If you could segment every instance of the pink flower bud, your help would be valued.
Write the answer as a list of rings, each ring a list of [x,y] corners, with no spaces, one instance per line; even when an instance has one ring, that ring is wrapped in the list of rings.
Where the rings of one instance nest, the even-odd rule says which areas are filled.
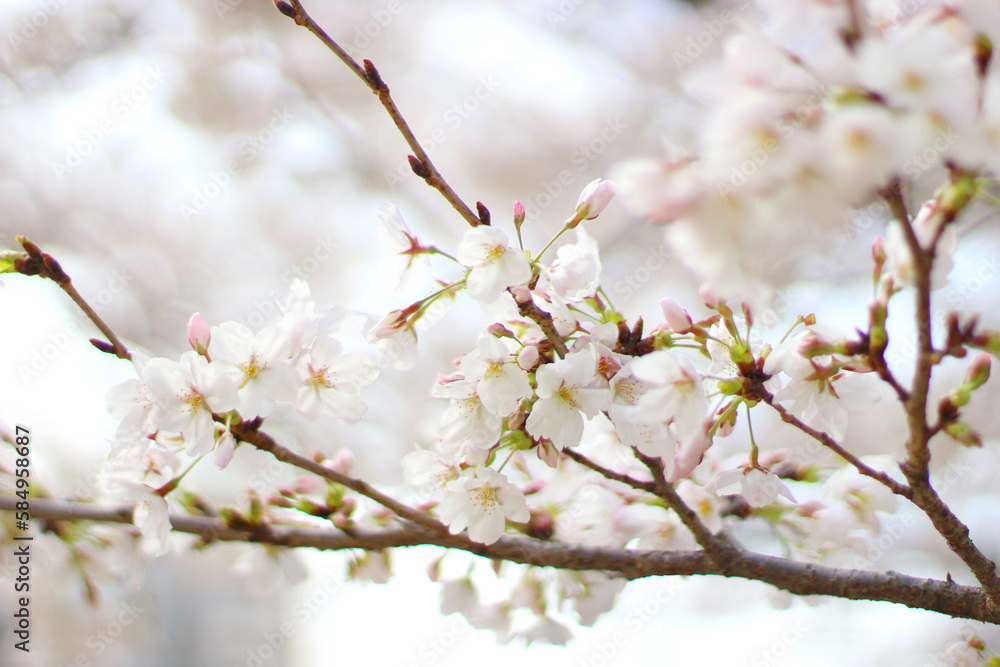
[[[495,323],[488,326],[487,331],[496,338],[501,338],[508,337],[513,338],[514,334],[502,324]]]
[[[521,369],[526,371],[530,370],[536,366],[540,356],[538,348],[532,345],[530,345],[523,348],[517,355],[517,361],[518,365]]]
[[[664,314],[665,321],[672,331],[681,334],[686,333],[690,330],[693,323],[689,314],[672,298],[665,298],[659,301]]]
[[[188,323],[188,340],[193,349],[200,354],[205,354],[210,342],[210,330],[203,316],[199,313],[195,313],[190,319]]]
[[[514,221],[515,227],[520,227],[523,223],[525,219],[526,215],[525,209],[523,205],[520,201],[515,201],[513,208]]]
[[[324,466],[334,471],[345,475],[349,475],[353,467],[355,459],[350,449],[345,448],[338,451],[332,459],[324,463]]]
[[[530,303],[532,300],[531,291],[521,284],[517,286],[511,286],[509,290],[515,301],[518,305]]]
[[[368,334],[368,338],[369,342],[392,337],[401,328],[407,323],[408,316],[404,311],[396,309],[390,312],[378,323],[374,326]]]
[[[236,446],[236,440],[228,429],[218,438],[214,453],[214,459],[217,466],[221,469],[225,469],[231,461],[235,452]]]
[[[607,206],[616,193],[616,186],[614,182],[600,179],[596,179],[584,188],[577,203],[575,215],[566,224],[573,229],[580,221],[593,219],[599,216]]]

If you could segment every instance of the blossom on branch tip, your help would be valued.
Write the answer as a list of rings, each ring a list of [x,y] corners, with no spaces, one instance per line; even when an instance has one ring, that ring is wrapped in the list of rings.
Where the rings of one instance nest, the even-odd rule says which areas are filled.
[[[574,216],[567,221],[566,225],[571,228],[575,227],[583,220],[590,220],[599,216],[607,206],[616,193],[616,187],[615,182],[598,178],[587,185],[581,193],[576,208]]]
[[[441,518],[449,527],[451,534],[457,534],[467,528],[471,540],[485,544],[493,544],[502,536],[508,519],[517,522],[527,522],[530,517],[524,495],[502,474],[485,467],[465,469],[460,476],[446,485],[446,495],[438,508]]]
[[[508,244],[508,237],[502,230],[488,226],[480,226],[467,230],[462,241],[457,248],[456,257],[461,264],[471,269],[466,282],[469,293],[474,299],[483,303],[491,303],[497,300],[508,287],[522,285],[531,279],[532,271],[527,258],[523,252],[511,248]]]

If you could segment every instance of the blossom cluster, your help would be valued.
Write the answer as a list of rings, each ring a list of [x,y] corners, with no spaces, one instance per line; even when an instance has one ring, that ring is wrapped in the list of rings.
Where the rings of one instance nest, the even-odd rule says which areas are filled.
[[[238,444],[231,431],[231,424],[268,418],[279,403],[291,403],[300,415],[311,420],[326,414],[345,424],[358,422],[368,409],[360,394],[376,380],[379,371],[371,357],[360,353],[344,354],[342,344],[332,335],[344,317],[341,310],[318,311],[304,282],[296,281],[281,308],[282,320],[255,333],[239,321],[225,322],[210,328],[200,313],[191,317],[187,336],[192,349],[177,359],[149,358],[133,352],[133,362],[139,376],[113,388],[107,396],[110,414],[120,420],[108,486],[111,493],[140,506],[135,521],[145,534],[156,538],[159,553],[165,551],[169,523],[165,496],[176,487],[177,475],[182,476],[180,452],[197,460],[211,453],[218,468],[225,468],[232,459]]]

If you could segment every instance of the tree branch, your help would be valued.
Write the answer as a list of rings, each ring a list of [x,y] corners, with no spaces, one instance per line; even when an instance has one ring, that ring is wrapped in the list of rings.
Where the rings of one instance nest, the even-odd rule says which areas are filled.
[[[434,532],[415,525],[374,532],[357,532],[349,536],[337,530],[275,526],[263,533],[229,527],[217,519],[204,517],[170,516],[176,531],[202,536],[209,540],[254,542],[286,547],[308,547],[326,550],[363,549],[369,550],[422,545],[431,545],[466,551],[484,557],[536,566],[575,570],[598,570],[632,580],[655,576],[694,575],[715,575],[761,581],[796,595],[825,595],[854,600],[884,601],[993,624],[1000,624],[1000,609],[978,588],[960,585],[954,582],[918,578],[891,572],[845,570],[746,552],[737,552],[726,567],[721,567],[707,553],[684,551],[641,551],[572,545],[519,537],[504,537],[490,546],[472,542],[462,535]],[[48,521],[92,521],[123,524],[130,522],[132,509],[128,507],[104,507],[43,499],[31,499],[32,517]],[[0,510],[13,510],[19,498],[0,495]]]
[[[348,476],[326,467],[309,458],[302,456],[279,444],[269,435],[258,430],[254,422],[244,422],[238,425],[231,426],[231,432],[238,441],[245,442],[263,451],[269,452],[278,460],[349,488],[387,508],[400,517],[423,527],[435,533],[447,533],[449,528],[432,517],[416,510],[382,493],[365,482]]]
[[[844,448],[828,435],[809,426],[793,415],[785,408],[773,400],[774,396],[763,390],[761,396],[766,403],[778,412],[784,422],[794,426],[837,454],[856,468],[861,474],[869,477],[881,483],[894,493],[910,500],[913,500],[913,491],[907,486],[895,480],[887,474],[872,468],[863,462],[856,456]]]
[[[41,251],[38,245],[22,236],[16,238],[28,254],[28,258],[15,261],[15,268],[23,275],[35,275],[52,280],[66,293],[109,340],[110,345],[95,339],[90,340],[98,349],[115,355],[122,359],[131,360],[131,354],[126,347],[78,291],[73,284],[71,279],[54,257]]]
[[[656,494],[657,487],[655,483],[635,479],[628,475],[611,470],[595,462],[571,448],[567,447],[562,450],[562,453],[576,462],[600,474],[610,480],[622,483],[634,489]]]
[[[489,223],[483,220],[467,206],[439,172],[405,120],[390,95],[389,89],[370,60],[365,60],[363,68],[310,17],[299,0],[274,0],[275,5],[281,13],[293,19],[297,25],[307,28],[343,62],[376,94],[397,128],[413,152],[410,162],[412,170],[428,184],[438,190],[463,218],[473,227]]]
[[[665,502],[678,516],[681,521],[692,534],[697,542],[719,568],[721,574],[725,574],[732,563],[738,557],[741,550],[722,534],[713,534],[692,509],[679,496],[673,486],[666,480],[663,465],[659,458],[646,456],[633,447],[634,454],[649,470],[655,482],[655,494]]]

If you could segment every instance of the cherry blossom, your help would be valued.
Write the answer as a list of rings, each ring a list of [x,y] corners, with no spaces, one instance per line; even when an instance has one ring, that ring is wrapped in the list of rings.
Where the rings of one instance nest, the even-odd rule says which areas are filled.
[[[596,360],[592,351],[586,349],[568,354],[565,358],[539,368],[536,372],[538,402],[533,405],[526,423],[527,431],[536,438],[549,438],[557,448],[573,447],[579,444],[583,435],[584,423],[583,415],[592,418],[608,406],[610,397],[607,390],[591,387],[596,379]]]
[[[564,299],[581,299],[595,295],[600,283],[601,266],[597,242],[587,235],[583,228],[577,228],[577,243],[560,246],[557,252],[557,259],[545,272],[546,277],[553,288]]]
[[[239,402],[238,384],[230,373],[221,372],[195,351],[184,352],[179,362],[163,358],[152,358],[143,369],[143,378],[157,409],[157,427],[183,434],[189,455],[199,456],[210,452],[215,445],[216,426],[212,413],[223,413],[235,409]]]
[[[714,492],[720,495],[733,493],[738,486],[740,493],[751,507],[760,508],[771,504],[781,495],[794,503],[797,502],[789,489],[778,477],[769,471],[758,467],[745,466],[734,470],[728,470],[720,472],[705,485],[705,490]]]
[[[480,337],[476,349],[463,357],[460,367],[467,380],[476,383],[476,392],[486,409],[498,415],[505,416],[516,410],[521,401],[532,396],[532,390],[527,373],[514,363],[510,352],[501,340],[489,334],[485,334]]]
[[[490,303],[499,298],[508,287],[526,283],[531,277],[531,269],[526,255],[508,246],[508,237],[502,230],[488,226],[480,226],[467,231],[457,249],[456,258],[465,266],[471,269],[467,278],[468,293],[475,299],[484,303]]]
[[[277,401],[291,401],[295,395],[298,383],[298,375],[289,363],[292,347],[292,341],[279,326],[273,325],[263,329],[255,335],[245,326],[236,322],[226,322],[212,329],[213,343],[211,349],[213,364],[222,372],[229,372],[239,385],[239,400],[238,409],[244,418],[266,417],[270,415]]]
[[[317,419],[323,412],[337,418],[342,424],[358,422],[367,412],[367,406],[361,398],[361,393],[377,379],[379,372],[371,358],[362,354],[342,354],[343,346],[332,336],[323,336],[316,339],[309,351],[300,360],[298,368],[302,383],[295,398],[295,405],[299,412],[309,419]]]
[[[456,534],[467,528],[470,540],[491,545],[502,536],[507,521],[524,522],[530,518],[523,494],[501,474],[483,466],[464,470],[459,478],[445,485],[446,494],[439,507],[439,512],[443,521],[448,524],[451,533]]]
[[[686,440],[698,433],[708,410],[707,402],[702,385],[702,378],[687,357],[673,350],[661,350],[637,359],[631,363],[631,372],[636,379],[646,382],[650,387],[639,399],[631,414],[636,421],[649,424],[661,423],[670,424],[678,440]]]
[[[486,407],[477,391],[478,382],[463,380],[455,380],[448,382],[440,382],[431,394],[436,397],[451,399],[451,403],[441,417],[439,428],[439,433],[443,442],[459,447],[465,461],[478,465],[485,463],[488,451],[500,438],[502,428],[501,417]]]
[[[106,487],[112,495],[122,500],[135,503],[132,520],[143,536],[147,538],[153,546],[153,554],[160,557],[169,550],[168,538],[172,525],[170,521],[168,506],[164,497],[147,485],[121,477],[113,477],[107,481]]]

